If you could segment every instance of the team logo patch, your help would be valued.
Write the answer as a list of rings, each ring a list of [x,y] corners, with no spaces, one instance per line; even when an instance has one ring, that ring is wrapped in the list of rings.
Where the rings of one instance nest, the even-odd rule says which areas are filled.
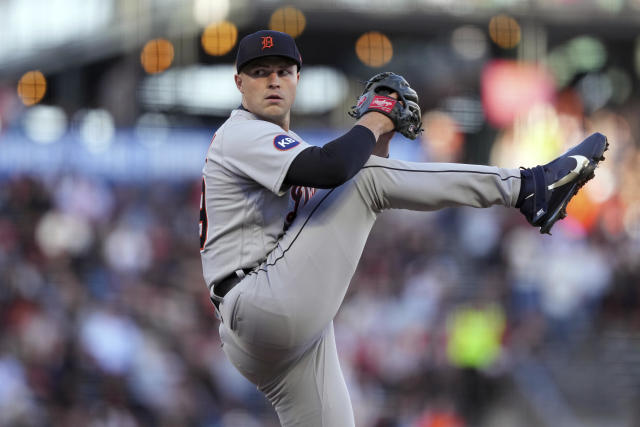
[[[370,108],[374,108],[385,112],[390,113],[397,101],[393,99],[383,96],[375,95],[369,107]]]
[[[301,143],[290,136],[285,134],[281,134],[274,138],[274,144],[275,148],[281,151],[285,151],[295,147]]]
[[[274,46],[273,38],[271,36],[267,36],[265,37],[261,37],[262,45],[262,50],[264,50],[266,48],[270,48]]]

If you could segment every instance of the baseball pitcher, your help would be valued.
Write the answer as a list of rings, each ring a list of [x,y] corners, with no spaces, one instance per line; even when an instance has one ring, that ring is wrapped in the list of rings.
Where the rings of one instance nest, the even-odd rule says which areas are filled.
[[[321,147],[311,146],[290,129],[290,116],[303,60],[292,37],[276,31],[259,31],[242,38],[237,51],[235,83],[242,96],[242,103],[216,132],[207,153],[203,170],[200,221],[200,245],[204,277],[221,323],[219,329],[224,352],[234,366],[271,401],[283,426],[326,427],[354,426],[354,419],[348,392],[339,364],[332,321],[342,302],[372,226],[380,213],[388,209],[435,210],[451,206],[489,207],[496,204],[519,209],[531,224],[547,234],[555,222],[566,215],[566,206],[574,194],[592,176],[608,145],[604,135],[594,134],[568,152],[546,165],[520,170],[477,165],[404,162],[387,158],[390,139],[396,131],[414,140],[421,132],[421,114],[417,95],[404,78],[393,73],[380,73],[369,80],[361,97],[349,113],[358,120],[350,131]]]

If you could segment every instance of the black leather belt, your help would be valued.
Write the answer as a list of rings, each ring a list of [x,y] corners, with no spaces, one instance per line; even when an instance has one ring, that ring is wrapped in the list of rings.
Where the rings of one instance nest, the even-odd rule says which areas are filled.
[[[213,304],[219,311],[219,304],[227,293],[234,287],[243,279],[245,275],[252,271],[251,269],[243,269],[240,271],[244,272],[244,275],[240,275],[236,272],[234,272],[225,277],[221,280],[213,285],[213,293],[218,299],[214,298],[214,296],[210,297]]]

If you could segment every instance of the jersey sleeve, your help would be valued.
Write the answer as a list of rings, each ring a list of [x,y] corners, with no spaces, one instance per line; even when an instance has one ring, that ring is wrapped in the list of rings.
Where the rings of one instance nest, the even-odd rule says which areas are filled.
[[[289,167],[296,156],[309,145],[292,132],[288,133],[278,126],[274,124],[260,120],[247,120],[235,123],[227,128],[221,138],[220,147],[223,165],[231,169],[244,174],[276,194],[281,195],[285,193],[281,189]]]

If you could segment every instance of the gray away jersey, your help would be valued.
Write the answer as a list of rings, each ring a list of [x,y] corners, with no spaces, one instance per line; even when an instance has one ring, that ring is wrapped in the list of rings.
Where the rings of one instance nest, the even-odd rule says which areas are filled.
[[[204,277],[208,287],[239,268],[252,268],[260,264],[275,246],[287,225],[287,215],[290,211],[290,200],[287,189],[281,187],[290,165],[294,158],[309,145],[292,131],[287,132],[276,124],[261,120],[251,113],[243,110],[233,110],[229,118],[216,132],[208,150],[203,171],[200,213],[200,243]],[[314,190],[295,188],[291,190],[293,198],[309,198]]]

